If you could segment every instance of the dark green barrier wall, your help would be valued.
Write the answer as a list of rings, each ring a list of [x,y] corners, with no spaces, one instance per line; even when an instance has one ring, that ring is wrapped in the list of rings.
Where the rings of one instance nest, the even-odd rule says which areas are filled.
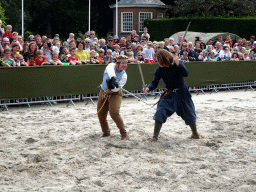
[[[70,95],[92,93],[100,92],[98,86],[101,84],[103,75],[106,65],[82,65],[80,66],[55,66],[33,67],[0,68],[0,79],[1,83],[0,90],[0,99],[23,98],[27,98],[45,96],[51,96]],[[191,62],[185,64],[190,73],[186,80],[188,87],[207,86],[205,85],[232,83],[256,80],[256,61],[245,61],[243,62]],[[127,83],[124,88],[128,90],[142,90],[142,83],[137,64],[129,64],[127,69],[128,79]],[[156,64],[141,64],[146,84],[150,84],[153,78],[154,72],[158,65]],[[161,81],[158,87],[160,88],[164,88],[163,82]]]

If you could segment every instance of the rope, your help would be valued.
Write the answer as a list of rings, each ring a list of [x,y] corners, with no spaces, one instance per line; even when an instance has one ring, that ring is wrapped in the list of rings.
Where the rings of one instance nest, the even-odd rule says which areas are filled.
[[[97,112],[97,116],[98,114],[102,109],[110,95],[110,93],[113,93],[111,91],[107,90],[107,93],[105,97],[106,97],[104,102],[101,107]]]

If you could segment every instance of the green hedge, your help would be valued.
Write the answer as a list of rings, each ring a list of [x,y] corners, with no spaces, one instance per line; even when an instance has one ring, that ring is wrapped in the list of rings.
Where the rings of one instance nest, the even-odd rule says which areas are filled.
[[[147,27],[150,34],[152,40],[156,40],[159,41],[181,31],[185,31],[190,20],[191,24],[188,31],[199,32],[211,33],[218,32],[228,32],[233,33],[243,38],[249,39],[251,35],[256,35],[256,29],[255,31],[256,21],[256,17],[225,18],[221,17],[216,17],[214,18],[175,18],[165,19],[167,18],[159,19],[145,20],[144,23],[145,27]]]

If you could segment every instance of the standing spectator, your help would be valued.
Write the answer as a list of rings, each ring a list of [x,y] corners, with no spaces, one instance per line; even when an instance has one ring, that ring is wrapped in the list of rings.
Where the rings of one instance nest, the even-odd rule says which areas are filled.
[[[246,61],[250,60],[249,53],[246,51],[244,54],[244,60],[248,60]]]
[[[133,41],[131,42],[138,44],[139,42],[139,35],[137,33],[134,37]]]
[[[120,55],[127,55],[127,53],[132,53],[133,56],[134,54],[132,51],[131,44],[127,44],[126,46],[126,50],[120,52]]]
[[[103,49],[104,45],[106,44],[106,40],[104,39],[99,39],[99,45],[98,50],[99,48]]]
[[[126,43],[132,43],[131,36],[129,34],[126,38]]]
[[[0,18],[0,35],[1,41],[3,39],[4,29],[3,27],[2,29],[2,20]]]
[[[233,45],[233,40],[232,40],[230,35],[227,35],[227,37],[225,41],[226,44],[228,42],[230,45],[231,48]]]
[[[152,47],[152,42],[150,41],[148,41],[147,44],[148,47],[147,48],[143,50],[143,54],[145,55],[144,58],[145,56],[145,61],[148,63],[152,63],[153,62],[153,58],[154,54],[155,53],[153,48]]]
[[[215,53],[215,57],[217,58],[217,61],[219,57],[221,57],[219,56],[223,54],[222,45],[220,42],[217,42],[216,44],[216,48],[212,51]]]
[[[3,35],[3,39],[4,37],[8,37],[10,39],[12,36],[13,38],[12,30],[12,26],[11,25],[7,25],[6,28],[6,30]]]
[[[119,40],[117,35],[115,35],[113,39],[114,40],[112,44],[115,45],[115,44],[119,44]],[[127,37],[128,37],[128,36],[127,35]]]
[[[137,34],[136,31],[137,30],[132,30],[131,34],[130,35],[132,43],[134,40],[135,35]]]
[[[16,56],[17,60],[16,65],[19,66],[28,66],[26,62],[25,62],[23,57],[20,53],[18,56],[17,54],[17,58]]]
[[[140,51],[137,53],[137,57],[135,58],[135,62],[138,63],[144,63],[145,61],[145,59],[144,59],[142,51]]]
[[[102,48],[98,49],[98,51],[99,57],[98,55],[97,59],[99,62],[99,64],[103,64],[104,62],[104,49],[100,49]]]
[[[189,62],[188,56],[188,52],[186,51],[184,51],[181,56],[180,59],[182,62]]]
[[[40,49],[43,50],[44,57],[45,56],[46,56],[48,60],[47,62],[49,62],[52,58],[52,42],[51,44],[50,39],[47,39],[42,48]]]
[[[78,57],[79,61],[80,60],[82,64],[86,64],[86,61],[89,59],[90,55],[87,50],[84,50],[84,43],[82,42],[77,42],[77,47],[78,47],[76,51],[75,57]]]
[[[230,60],[231,58],[231,54],[228,47],[225,47],[223,52],[222,53],[221,52],[219,56],[221,60]]]
[[[208,61],[217,61],[217,58],[215,57],[215,53],[212,51],[208,57]]]
[[[183,52],[186,51],[188,52],[188,57],[190,61],[195,61],[197,56],[195,51],[193,49],[193,43],[191,42],[189,42],[187,46],[188,46],[187,49],[183,50],[180,51],[180,55],[182,55]]]
[[[29,60],[28,58],[27,65],[30,66],[36,66],[35,59],[35,55],[29,55]]]
[[[177,45],[172,46],[174,47],[174,54],[177,56],[179,56],[179,46]]]
[[[70,33],[69,36],[68,40],[67,38],[68,45],[69,47],[69,44],[72,40],[75,41],[74,36],[75,36],[74,33]]]
[[[200,49],[202,49],[202,51],[206,50],[207,48],[205,43],[203,42],[201,42],[200,45]]]
[[[40,35],[36,35],[36,40],[35,38],[36,42],[37,46],[38,46],[39,50],[41,50],[43,46],[42,39]]]
[[[21,52],[21,53],[24,57],[24,53],[28,51],[29,43],[28,41],[27,41],[23,43],[23,48]]]
[[[181,35],[179,36],[178,37],[178,41],[175,43],[180,47],[183,42],[182,41],[183,36]]]
[[[95,50],[91,50],[90,55],[90,57],[87,62],[88,63],[94,64],[99,63],[99,59],[98,61],[96,54],[97,52]]]
[[[147,37],[148,41],[150,38],[150,36],[148,32],[148,28],[146,27],[144,27],[142,35],[141,36],[141,40],[143,37]]]
[[[230,60],[235,61],[239,61],[239,56],[237,52],[233,52]]]
[[[243,60],[241,61],[246,60],[244,58],[244,54],[242,53],[240,53],[238,57],[240,61]]]
[[[57,41],[54,41],[53,46],[53,51],[59,53],[60,52],[61,42],[59,40],[55,40]]]
[[[222,36],[219,36],[218,39],[217,43],[218,42],[222,44],[223,47],[225,43]]]
[[[250,42],[248,40],[245,44],[245,51],[249,53],[251,49],[250,44]]]
[[[197,58],[196,56],[196,61],[204,61],[204,58],[202,53],[201,55],[202,51],[200,48],[196,50]]]
[[[95,44],[92,44],[90,47],[90,53],[93,49],[95,51],[96,57],[98,56],[97,49]]]
[[[111,51],[115,50],[113,48],[113,43],[112,45],[113,39],[113,37],[112,36],[108,36],[107,41],[108,43],[105,45],[103,47],[105,54],[106,55],[108,49],[112,50]]]
[[[43,35],[41,39],[42,43],[44,44],[47,40],[47,36],[45,35]]]
[[[90,31],[90,44],[91,46],[94,41],[95,35],[95,31]]]
[[[121,37],[119,45],[120,47],[120,51],[122,51],[126,50],[126,38],[125,37]]]
[[[142,45],[138,44],[137,46],[136,44],[134,55],[134,57],[137,57],[138,52],[142,52],[144,48],[143,47]]]
[[[35,42],[31,42],[28,47],[28,51],[24,52],[23,56],[25,61],[27,62],[29,59],[29,55],[36,55],[38,49]]]
[[[17,54],[18,56],[19,54],[20,47],[18,43],[14,43],[16,44],[13,44],[12,49],[10,50],[12,50],[11,54],[11,58],[15,60],[16,61]]]
[[[250,37],[250,41],[249,41],[251,46],[252,46],[255,40],[255,36],[253,35],[251,36]]]
[[[116,59],[116,57],[118,57],[120,53],[120,46],[117,44],[112,47],[114,47],[114,51],[112,53],[113,58]]]
[[[69,44],[69,48],[71,51],[72,48],[76,48],[76,44],[75,40],[71,40]]]
[[[84,46],[85,44],[84,48],[89,54],[90,52],[90,39],[88,38],[87,37],[84,41]]]

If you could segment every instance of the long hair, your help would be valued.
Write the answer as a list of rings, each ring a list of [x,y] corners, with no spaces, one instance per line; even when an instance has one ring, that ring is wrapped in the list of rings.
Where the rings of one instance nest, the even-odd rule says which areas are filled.
[[[171,65],[173,61],[173,54],[168,51],[164,49],[161,49],[157,51],[156,56],[157,61],[161,66],[166,65],[171,66]]]

